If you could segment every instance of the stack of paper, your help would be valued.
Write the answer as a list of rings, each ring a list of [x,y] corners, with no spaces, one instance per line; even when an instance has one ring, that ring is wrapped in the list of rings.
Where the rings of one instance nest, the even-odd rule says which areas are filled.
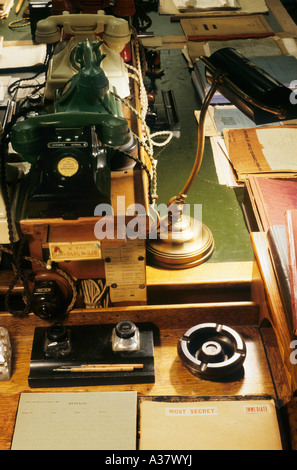
[[[269,11],[265,0],[237,0],[240,7],[239,9],[231,9],[228,11],[228,15],[249,15],[253,14],[266,13]],[[171,14],[176,15],[180,14],[185,15],[189,15],[193,14],[191,10],[188,12],[180,12],[179,8],[175,4],[175,0],[159,0],[159,14]],[[199,10],[199,15],[207,15],[214,14],[213,10],[209,10]],[[220,8],[215,10],[215,15],[226,15],[226,12],[224,8]],[[199,0],[197,0],[198,4]]]
[[[229,129],[224,131],[224,137],[229,157],[237,177],[237,181],[245,181],[249,175],[255,174],[262,175],[266,175],[290,178],[297,176],[297,163],[295,149],[297,134],[297,126],[267,126],[245,129]]]
[[[297,209],[297,180],[282,179],[269,177],[249,176],[246,182],[247,191],[249,192],[251,202],[253,205],[254,212],[259,220],[259,229],[264,231],[268,230],[271,225],[285,225],[285,213],[291,209]]]
[[[283,225],[272,225],[267,232],[267,237],[270,254],[283,306],[287,321],[288,328],[292,338],[297,335],[297,210],[293,208],[286,211],[283,217],[284,221]]]
[[[96,392],[42,393],[22,393],[20,397],[11,450],[136,450],[137,392]]]
[[[182,12],[187,11],[202,11],[225,10],[240,9],[240,5],[238,0],[173,0],[175,5],[178,10]]]
[[[2,47],[0,54],[0,70],[15,69],[22,69],[22,71],[27,68],[38,66],[43,64],[46,56],[46,45],[44,44],[35,45],[31,45],[11,46]]]
[[[0,1],[0,19],[2,19],[7,18],[9,14],[12,7],[13,7],[14,1],[12,0],[2,0],[4,1]]]
[[[223,138],[219,136],[214,136],[210,139],[212,148],[214,160],[215,165],[218,178],[219,184],[223,185],[227,185],[229,187],[236,187],[239,185],[235,177],[231,162],[230,162],[227,149]]]

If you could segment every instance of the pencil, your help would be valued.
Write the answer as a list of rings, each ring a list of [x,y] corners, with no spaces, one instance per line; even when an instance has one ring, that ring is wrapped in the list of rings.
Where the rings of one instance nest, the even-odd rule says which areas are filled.
[[[24,1],[25,0],[19,0],[19,2],[17,4],[15,11],[16,14],[18,14],[21,8]]]
[[[54,372],[84,372],[82,373],[91,372],[107,372],[132,371],[137,368],[143,368],[143,364],[88,364],[84,365],[78,366],[64,366],[60,368],[53,369]]]

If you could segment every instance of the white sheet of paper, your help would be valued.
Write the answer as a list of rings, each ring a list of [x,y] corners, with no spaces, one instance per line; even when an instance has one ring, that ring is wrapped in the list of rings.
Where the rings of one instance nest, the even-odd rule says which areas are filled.
[[[21,393],[11,449],[18,450],[136,450],[136,442],[137,392],[77,392]]]
[[[208,10],[220,8],[240,8],[240,6],[237,0],[174,0],[174,3],[177,8],[194,8],[204,10]]]
[[[0,69],[5,69],[27,67],[43,64],[46,54],[46,44],[40,44],[38,45],[33,45],[11,46],[2,47],[0,55]]]
[[[228,186],[229,187],[237,187],[241,185],[236,181],[229,158],[228,152],[223,137],[215,136],[210,138],[216,170],[218,178],[219,184]]]

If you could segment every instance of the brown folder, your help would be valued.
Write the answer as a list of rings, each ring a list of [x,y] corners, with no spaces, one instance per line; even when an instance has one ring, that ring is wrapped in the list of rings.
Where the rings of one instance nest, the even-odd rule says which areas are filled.
[[[297,169],[295,151],[295,144],[297,136],[297,127],[288,125],[270,126],[242,129],[224,129],[224,138],[229,155],[230,161],[233,167],[238,181],[242,182],[246,181],[248,175],[270,175],[291,178],[297,175]]]
[[[222,40],[236,38],[268,37],[275,34],[268,24],[265,18],[261,15],[249,15],[247,16],[238,16],[235,21],[234,16],[214,17],[205,17],[186,19],[181,19],[180,22],[187,40],[192,41],[215,40]]]

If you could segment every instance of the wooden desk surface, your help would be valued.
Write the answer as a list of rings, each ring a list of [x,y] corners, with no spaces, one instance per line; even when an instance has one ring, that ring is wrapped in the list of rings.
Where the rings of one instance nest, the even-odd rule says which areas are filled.
[[[40,391],[112,391],[136,390],[139,396],[152,395],[220,396],[243,395],[268,395],[277,398],[267,361],[261,334],[257,325],[259,318],[258,306],[251,302],[207,304],[163,307],[165,306],[117,308],[84,311],[76,311],[71,313],[65,324],[81,324],[116,323],[121,319],[127,317],[133,321],[149,321],[154,323],[159,333],[156,339],[154,352],[155,362],[155,384],[138,384],[110,386],[54,388],[46,389],[30,389],[28,385],[28,378],[33,335],[35,326],[48,326],[44,321],[33,315],[21,319],[13,317],[5,312],[0,315],[1,325],[8,329],[12,343],[13,357],[12,375],[9,381],[0,382],[0,449],[9,449],[12,437],[19,396],[21,392]],[[177,341],[191,326],[208,321],[227,324],[234,327],[244,338],[247,348],[247,354],[244,366],[244,374],[230,381],[213,382],[196,377],[185,368],[177,353]]]
[[[228,303],[220,302],[195,305],[155,306],[101,309],[97,311],[73,311],[65,324],[115,323],[128,315],[132,321],[152,321],[160,331],[155,346],[155,384],[147,384],[49,389],[34,389],[34,391],[83,391],[136,390],[139,395],[185,395],[190,396],[203,395],[226,396],[237,395],[271,395],[279,400],[279,389],[283,398],[290,394],[283,376],[281,367],[277,367],[279,351],[271,335],[271,328],[260,332],[258,306],[251,302],[238,302]],[[181,292],[186,284],[194,291],[199,286],[203,288],[210,284],[210,278],[214,281],[211,285],[222,286],[228,277],[231,286],[235,287],[241,284],[249,284],[253,266],[251,245],[244,227],[242,214],[238,214],[239,207],[236,203],[236,195],[227,188],[217,188],[217,194],[209,202],[209,194],[217,185],[212,165],[211,179],[205,164],[190,197],[190,201],[202,203],[206,211],[205,217],[207,225],[213,230],[218,248],[210,262],[192,271],[187,271],[185,279],[183,272],[164,273],[148,267],[148,277],[152,289],[159,289],[166,284],[173,293],[178,285]],[[243,335],[247,345],[247,356],[244,366],[244,376],[229,382],[216,382],[206,381],[196,377],[185,368],[177,354],[177,341],[190,326],[207,321],[221,322],[230,325]],[[45,326],[45,322],[32,315],[23,319],[15,318],[4,312],[0,314],[0,325],[7,328],[11,338],[13,353],[13,363],[11,380],[0,383],[0,450],[9,449],[12,437],[19,396],[23,392],[29,392],[28,379],[33,334],[35,326]],[[195,125],[190,136],[175,141],[176,159],[172,155],[172,151],[168,149],[169,166],[164,150],[159,162],[160,172],[161,200],[167,202],[172,190],[164,183],[168,181],[168,170],[176,160],[178,167],[189,160],[185,157],[185,149],[191,157],[194,153],[196,138]],[[296,26],[285,12],[279,0],[267,0],[267,3],[284,30],[296,35]],[[230,223],[218,215],[222,206],[226,206],[226,196],[233,209],[229,211]],[[180,173],[175,174],[172,169],[170,183],[175,191],[184,179]],[[271,350],[275,362],[273,381],[267,360],[266,352]],[[191,125],[195,123],[193,115],[190,120],[183,99],[178,96],[181,103],[181,112],[186,114],[185,119]],[[239,230],[233,231],[233,219],[236,210]],[[246,262],[245,273],[239,269],[242,261]],[[194,89],[189,99],[193,103]],[[18,39],[26,35],[22,32]],[[266,337],[268,343],[262,344]],[[221,264],[217,261],[228,261]],[[184,173],[188,175],[186,167]]]

